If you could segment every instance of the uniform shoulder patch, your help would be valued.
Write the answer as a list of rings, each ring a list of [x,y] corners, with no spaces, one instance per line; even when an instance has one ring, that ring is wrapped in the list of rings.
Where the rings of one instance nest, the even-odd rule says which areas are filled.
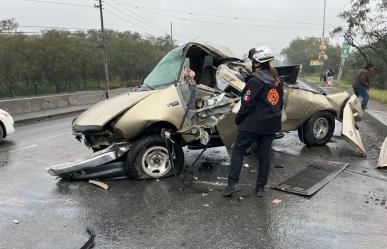
[[[273,105],[273,106],[278,104],[279,100],[280,97],[278,92],[277,89],[270,89],[267,95],[267,99],[270,104]]]

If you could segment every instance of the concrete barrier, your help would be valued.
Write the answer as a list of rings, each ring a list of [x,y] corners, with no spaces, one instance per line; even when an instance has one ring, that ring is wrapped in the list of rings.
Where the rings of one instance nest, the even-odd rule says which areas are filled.
[[[101,101],[105,99],[104,91],[90,91],[86,92],[80,92],[63,94],[42,96],[31,97],[15,98],[3,100],[0,100],[0,108],[3,109],[16,116],[22,114],[30,113],[41,112],[47,111],[55,109],[61,109],[69,107],[80,106],[85,106],[94,104]],[[108,92],[110,96],[114,96],[130,91],[130,89],[126,88],[119,89],[115,89]]]

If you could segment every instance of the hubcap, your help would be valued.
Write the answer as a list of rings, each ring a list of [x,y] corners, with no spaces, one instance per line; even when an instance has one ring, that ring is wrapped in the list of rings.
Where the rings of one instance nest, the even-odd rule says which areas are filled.
[[[327,119],[323,117],[319,117],[315,122],[313,128],[313,133],[316,138],[320,140],[325,138],[328,133],[329,129],[329,124]]]
[[[157,178],[165,176],[171,169],[171,165],[169,159],[168,152],[166,148],[161,146],[154,146],[146,150],[142,158],[142,168],[146,174],[147,174],[152,177]]]

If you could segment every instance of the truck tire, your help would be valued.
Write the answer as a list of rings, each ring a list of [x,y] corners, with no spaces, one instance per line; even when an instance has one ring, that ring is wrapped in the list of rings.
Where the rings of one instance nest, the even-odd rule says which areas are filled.
[[[126,169],[129,178],[134,179],[156,179],[169,176],[173,174],[179,174],[183,168],[184,164],[184,153],[181,147],[176,142],[174,145],[175,156],[173,165],[169,162],[168,151],[164,139],[159,135],[147,135],[136,140],[130,149],[127,156]]]
[[[0,121],[0,142],[3,140],[5,133],[2,123]]]
[[[327,144],[330,141],[335,129],[335,120],[334,116],[331,112],[327,111],[322,111],[317,113],[313,116],[307,121],[298,129],[299,140],[308,146],[318,146]]]

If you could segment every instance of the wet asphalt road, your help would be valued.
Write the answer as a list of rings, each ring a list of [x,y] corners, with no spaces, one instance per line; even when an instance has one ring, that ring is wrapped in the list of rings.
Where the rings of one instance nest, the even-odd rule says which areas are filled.
[[[323,147],[306,148],[299,141],[295,132],[287,133],[284,139],[274,141],[273,163],[270,174],[269,185],[277,184],[315,160],[327,160],[350,163],[349,167],[316,194],[309,198],[270,189],[264,198],[246,197],[239,201],[235,198],[223,198],[220,191],[224,188],[229,158],[224,148],[218,148],[208,151],[200,162],[209,161],[214,163],[215,168],[208,172],[204,171],[194,172],[200,182],[215,190],[205,195],[183,188],[175,176],[157,181],[131,181],[127,180],[105,181],[110,187],[105,191],[86,182],[68,182],[56,179],[46,173],[45,167],[81,159],[89,154],[85,146],[72,138],[70,124],[72,117],[17,127],[17,133],[0,145],[0,248],[80,248],[88,239],[86,228],[92,229],[96,235],[95,248],[314,248],[387,248],[387,206],[383,202],[387,197],[387,172],[374,169],[382,139],[368,122],[360,123],[361,134],[368,153],[368,159],[360,158],[352,148],[338,136],[339,125],[332,142]],[[245,158],[248,167],[244,167],[241,178],[244,194],[253,191],[256,173],[254,155]],[[186,152],[186,160],[191,163],[197,152]],[[280,204],[271,203],[274,198],[282,199]],[[18,220],[19,224],[14,224],[13,220]]]

